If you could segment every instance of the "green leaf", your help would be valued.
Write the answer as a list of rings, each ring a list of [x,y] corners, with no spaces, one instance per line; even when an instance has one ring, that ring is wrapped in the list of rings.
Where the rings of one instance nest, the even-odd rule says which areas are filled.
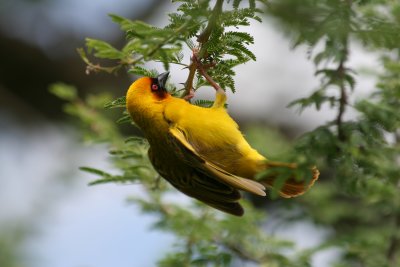
[[[98,169],[90,167],[82,167],[78,168],[82,171],[83,171],[93,174],[104,177],[111,177],[112,175],[108,173]]]
[[[75,100],[77,97],[77,91],[75,87],[73,86],[62,83],[56,83],[51,85],[50,84],[49,90],[50,92],[59,98],[64,100],[71,101]]]
[[[225,36],[229,38],[232,38],[233,41],[238,42],[242,42],[246,44],[253,44],[254,42],[254,37],[249,34],[250,33],[244,32],[242,32],[230,31],[225,33]]]
[[[239,6],[242,0],[233,0],[233,5],[234,9],[238,9]]]
[[[131,183],[138,180],[140,178],[138,177],[133,177],[115,176],[112,176],[104,178],[96,180],[95,180],[89,183],[90,186],[102,184],[109,183]]]
[[[121,124],[129,123],[133,123],[131,117],[127,112],[126,114],[125,114],[116,121],[116,123]]]
[[[132,136],[128,138],[125,141],[125,143],[131,143],[144,144],[148,144],[148,143],[147,139],[146,139],[142,137],[136,136]]]
[[[212,106],[214,103],[214,101],[208,100],[198,99],[200,100],[196,100],[193,104],[199,106],[208,108]]]
[[[77,48],[77,51],[83,61],[88,65],[90,65],[91,64],[88,58],[87,57],[85,50],[82,48]]]
[[[118,108],[126,108],[126,98],[127,97],[123,96],[105,104],[104,107],[105,109]]]
[[[112,21],[120,25],[122,30],[127,31],[131,29],[133,25],[133,22],[130,20],[120,16],[113,14],[109,14],[110,18],[111,16]]]
[[[93,50],[97,51],[93,54],[98,58],[115,59],[121,59],[124,57],[124,53],[116,49],[109,44],[103,41],[89,38],[86,38],[86,45],[90,53]]]
[[[157,70],[153,69],[149,70],[143,67],[139,66],[134,66],[128,70],[128,73],[135,74],[140,76],[153,77],[157,77],[159,74]]]

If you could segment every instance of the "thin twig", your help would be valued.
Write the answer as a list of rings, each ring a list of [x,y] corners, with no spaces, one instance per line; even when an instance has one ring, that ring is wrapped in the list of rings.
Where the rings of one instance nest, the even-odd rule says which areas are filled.
[[[206,27],[200,35],[198,36],[197,41],[199,44],[200,50],[197,56],[197,58],[199,61],[206,56],[207,52],[204,46],[205,43],[207,43],[214,28],[222,11],[223,1],[225,0],[217,0],[217,1],[213,9],[208,23]],[[185,83],[184,93],[183,93],[182,97],[189,95],[193,87],[193,83],[195,75],[197,68],[197,64],[191,60],[189,67],[189,72],[188,77]]]
[[[165,45],[174,39],[179,37],[179,33],[186,29],[186,27],[190,24],[188,20],[184,24],[174,31],[174,34],[169,36],[160,42],[151,50],[147,54],[143,54],[135,59],[131,57],[122,59],[119,64],[111,67],[104,67],[98,64],[95,64],[89,61],[84,50],[82,49],[77,49],[77,50],[81,57],[87,65],[86,69],[86,73],[88,74],[93,71],[94,72],[104,71],[108,73],[115,73],[123,66],[127,66],[134,65],[138,63],[147,57],[151,57],[152,56]],[[182,65],[187,66],[187,65],[179,63],[173,62],[174,64],[178,64]]]
[[[344,62],[346,60],[347,56],[345,56],[340,62],[339,66],[337,70],[339,76],[340,82],[340,92],[339,107],[339,111],[336,119],[336,123],[338,132],[338,139],[343,142],[346,140],[346,136],[343,129],[343,117],[347,103],[348,103],[347,98],[347,92],[344,83],[344,77],[345,73]]]
[[[175,61],[171,61],[170,63],[169,61],[169,64],[173,64],[183,66],[184,68],[182,69],[190,67],[186,64],[179,62]],[[164,63],[162,62],[164,61],[158,60],[154,60],[154,62]]]
[[[338,133],[338,137],[339,141],[344,142],[346,141],[346,135],[343,129],[343,118],[346,108],[347,103],[348,105],[348,99],[347,92],[344,81],[345,79],[346,69],[344,65],[345,63],[348,59],[349,50],[348,49],[349,44],[348,43],[348,36],[345,36],[343,40],[343,55],[340,60],[339,65],[337,69],[338,79],[340,81],[339,85],[340,89],[339,110],[336,120],[337,129]],[[352,1],[352,0],[348,0],[346,1],[349,9],[350,7],[351,9]]]
[[[193,58],[193,60],[197,68],[204,77],[214,88],[217,91],[224,94],[225,93],[223,89],[209,76],[202,65],[199,61],[197,56],[194,53]]]
[[[246,261],[255,263],[260,264],[264,261],[254,256],[243,248],[236,244],[232,244],[231,242],[223,242],[223,237],[222,239],[216,238],[214,238],[214,243],[218,244],[221,246],[234,253],[241,259]]]
[[[213,30],[222,11],[223,1],[224,0],[217,0],[217,1],[213,9],[211,17],[210,17],[208,25],[206,27],[202,33],[198,36],[197,41],[201,44],[203,44],[207,42]],[[200,54],[200,56],[203,56],[203,54]]]
[[[189,66],[189,72],[188,77],[185,83],[185,86],[184,91],[181,97],[183,98],[188,95],[189,95],[193,87],[193,83],[195,75],[197,68],[196,64],[193,62],[191,62]]]

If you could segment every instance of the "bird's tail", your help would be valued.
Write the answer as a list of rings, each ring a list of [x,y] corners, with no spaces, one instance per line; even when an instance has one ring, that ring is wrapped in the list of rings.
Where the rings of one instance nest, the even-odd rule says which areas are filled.
[[[311,179],[305,179],[301,181],[297,180],[294,175],[288,177],[280,188],[279,191],[280,196],[287,198],[296,197],[301,195],[305,193],[315,182],[318,178],[320,174],[318,170],[315,166],[310,169],[310,175],[312,175]],[[264,178],[259,181],[267,187],[272,188],[277,185],[274,184],[277,179],[278,173],[273,170],[279,168],[287,168],[293,170],[297,168],[297,164],[293,163],[288,163],[271,161],[267,161],[265,166],[268,171],[269,169],[269,174]]]

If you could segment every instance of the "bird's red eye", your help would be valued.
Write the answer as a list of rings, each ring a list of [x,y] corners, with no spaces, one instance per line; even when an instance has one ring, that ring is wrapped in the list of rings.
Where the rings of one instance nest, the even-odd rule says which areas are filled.
[[[151,90],[152,89],[154,91],[158,90],[158,85],[156,84],[152,84]]]

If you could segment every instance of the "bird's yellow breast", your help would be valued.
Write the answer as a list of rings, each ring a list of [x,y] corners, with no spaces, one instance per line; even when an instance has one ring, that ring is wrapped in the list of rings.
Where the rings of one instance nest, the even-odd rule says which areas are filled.
[[[252,148],[244,138],[238,127],[237,123],[230,117],[223,106],[217,107],[205,108],[193,105],[181,99],[172,98],[166,101],[165,116],[178,127],[183,130],[187,138],[195,149],[208,160],[230,172],[236,174],[246,177],[252,177],[262,168],[265,158]]]

